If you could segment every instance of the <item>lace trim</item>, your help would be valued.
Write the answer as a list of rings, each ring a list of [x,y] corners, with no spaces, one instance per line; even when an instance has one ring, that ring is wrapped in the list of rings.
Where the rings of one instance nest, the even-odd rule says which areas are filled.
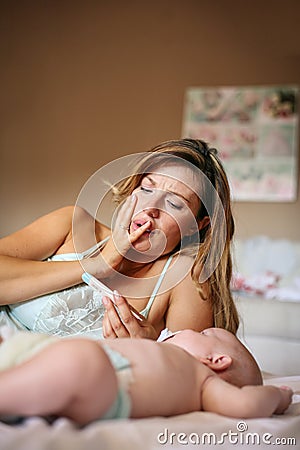
[[[102,322],[105,310],[102,304],[102,297],[94,290],[87,286],[80,285],[73,288],[56,293],[50,296],[47,302],[36,317],[33,327],[33,331],[41,333],[53,334],[59,336],[64,336],[80,334],[91,335],[95,335],[98,339],[102,337]]]

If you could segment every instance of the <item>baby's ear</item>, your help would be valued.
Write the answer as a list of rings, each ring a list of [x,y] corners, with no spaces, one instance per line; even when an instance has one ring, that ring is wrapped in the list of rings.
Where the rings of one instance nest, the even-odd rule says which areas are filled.
[[[214,371],[221,371],[226,369],[231,366],[232,362],[232,358],[228,355],[218,354],[205,358],[201,358],[200,361]]]

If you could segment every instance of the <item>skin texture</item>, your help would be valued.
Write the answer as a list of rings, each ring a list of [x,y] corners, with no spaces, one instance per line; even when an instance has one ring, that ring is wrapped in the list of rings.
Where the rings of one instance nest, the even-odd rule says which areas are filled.
[[[133,380],[128,387],[131,400],[131,417],[170,416],[194,411],[203,410],[238,418],[263,417],[283,413],[291,403],[292,391],[286,387],[279,388],[272,386],[255,385],[260,379],[260,373],[253,358],[233,335],[221,329],[211,328],[201,333],[185,330],[164,342],[160,343],[144,339],[124,339],[107,341],[106,344],[120,353],[130,361]],[[117,394],[117,382],[115,372],[99,341],[77,338],[71,339],[56,339],[34,354],[29,354],[21,364],[0,372],[0,414],[39,415],[51,414],[68,417],[82,425],[97,419],[109,409]],[[12,337],[8,348],[9,341],[3,343],[3,350],[8,354],[21,343],[25,354],[26,331]],[[239,366],[250,385],[246,385],[240,380]],[[231,369],[231,383],[224,380]],[[27,338],[33,339],[33,333],[27,333]],[[32,342],[27,349],[33,351]],[[249,379],[249,367],[253,373]]]
[[[170,252],[179,243],[181,235],[186,235],[207,224],[207,218],[197,222],[195,216],[199,207],[199,200],[194,190],[188,187],[195,184],[191,174],[185,168],[180,177],[184,182],[173,179],[174,174],[178,174],[178,167],[170,167],[166,174],[154,173],[142,180],[141,184],[119,209],[115,225],[112,231],[102,224],[96,221],[85,211],[79,208],[76,209],[76,230],[72,225],[74,207],[66,207],[52,212],[38,219],[24,228],[0,240],[0,293],[0,304],[16,303],[73,286],[82,282],[81,275],[86,270],[123,295],[118,298],[121,319],[116,312],[110,298],[105,301],[106,312],[103,323],[103,332],[105,338],[138,337],[156,339],[163,328],[167,327],[173,330],[188,328],[200,330],[212,325],[212,311],[210,301],[201,299],[188,269],[179,271],[168,277],[166,289],[158,295],[151,309],[148,319],[137,320],[131,313],[131,307],[138,312],[144,309],[154,286],[154,280],[159,276]],[[95,235],[98,242],[110,235],[110,238],[102,251],[81,263],[77,261],[51,262],[44,260],[53,255],[74,252],[74,241],[78,252],[84,250],[94,245]],[[186,257],[179,262],[181,267],[191,267],[191,261]]]

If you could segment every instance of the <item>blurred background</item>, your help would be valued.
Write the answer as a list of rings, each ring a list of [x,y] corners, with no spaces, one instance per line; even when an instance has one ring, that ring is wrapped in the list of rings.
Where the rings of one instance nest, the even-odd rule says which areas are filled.
[[[0,4],[0,180],[0,237],[10,233],[55,208],[74,203],[83,185],[97,169],[114,159],[130,153],[143,152],[162,141],[181,137],[185,90],[189,87],[278,85],[283,84],[300,85],[300,2],[296,0],[274,0],[245,2],[240,0],[155,0],[149,2],[141,0],[30,1],[2,0]],[[293,203],[235,202],[233,206],[237,227],[237,237],[245,238],[261,234],[274,238],[300,239],[300,195]]]

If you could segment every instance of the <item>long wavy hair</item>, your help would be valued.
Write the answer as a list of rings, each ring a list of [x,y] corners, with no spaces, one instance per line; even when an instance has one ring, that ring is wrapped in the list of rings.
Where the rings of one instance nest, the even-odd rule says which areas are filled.
[[[209,217],[209,223],[197,233],[198,237],[197,246],[192,238],[181,242],[181,250],[177,246],[172,253],[189,249],[195,259],[191,269],[192,278],[202,299],[211,302],[213,312],[214,326],[223,328],[235,334],[239,325],[239,316],[231,294],[230,285],[232,274],[231,241],[234,233],[234,220],[232,215],[229,183],[222,164],[217,154],[217,149],[211,148],[205,141],[185,138],[185,139],[166,141],[154,147],[145,153],[141,161],[137,165],[133,174],[113,187],[114,202],[120,203],[133,192],[136,187],[140,185],[141,179],[156,168],[174,161],[182,163],[194,168],[200,182],[201,190],[201,200],[199,210],[196,219],[202,220],[205,216]]]

